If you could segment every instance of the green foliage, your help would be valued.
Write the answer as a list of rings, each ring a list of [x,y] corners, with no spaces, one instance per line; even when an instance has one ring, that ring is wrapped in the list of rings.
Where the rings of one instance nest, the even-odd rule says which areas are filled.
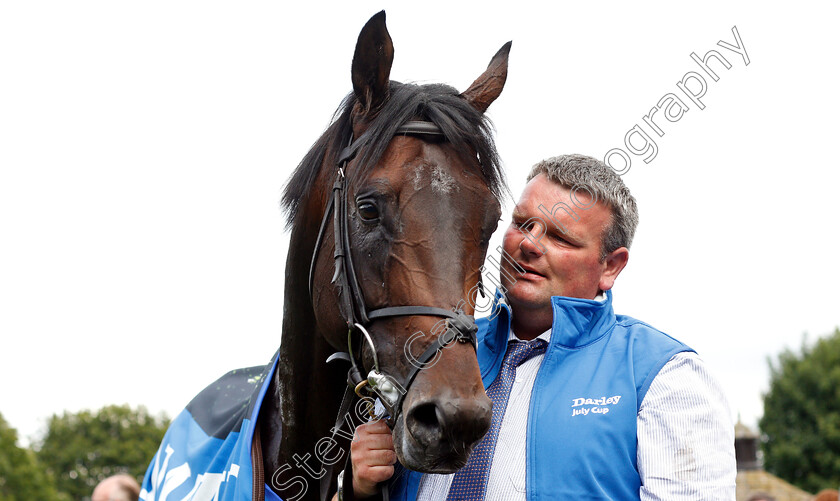
[[[759,423],[760,428],[766,439],[762,446],[766,470],[810,492],[816,492],[825,487],[840,485],[840,329],[836,329],[833,334],[816,342],[812,347],[804,344],[799,354],[787,350],[780,354],[776,364],[770,363],[771,378],[769,391],[764,397],[764,414]]]
[[[111,475],[126,472],[141,481],[146,469],[157,449],[169,422],[168,418],[151,416],[145,408],[141,406],[134,410],[127,406],[105,406],[97,412],[86,410],[76,413],[65,412],[62,416],[53,415],[48,424],[48,430],[38,449],[37,457],[46,468],[47,473],[53,476],[58,490],[73,499],[79,500],[89,496],[98,482]]]
[[[17,446],[17,432],[0,416],[0,501],[22,501],[26,500],[61,501],[65,499],[58,496],[53,485],[53,481],[43,470],[32,451]]]

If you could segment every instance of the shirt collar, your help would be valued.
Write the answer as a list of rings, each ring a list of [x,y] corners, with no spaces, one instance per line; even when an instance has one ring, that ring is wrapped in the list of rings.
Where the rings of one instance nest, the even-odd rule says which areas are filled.
[[[517,336],[514,332],[512,328],[509,330],[508,342],[514,341],[515,342],[527,342]],[[551,329],[549,329],[544,332],[534,339],[542,339],[548,343],[549,343],[551,336]]]

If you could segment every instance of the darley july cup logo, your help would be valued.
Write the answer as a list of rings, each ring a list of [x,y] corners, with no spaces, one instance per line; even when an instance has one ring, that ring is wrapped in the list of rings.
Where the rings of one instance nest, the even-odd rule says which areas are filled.
[[[585,416],[591,414],[607,414],[610,410],[610,406],[617,405],[622,397],[619,395],[609,397],[591,398],[575,398],[572,402],[572,416]]]

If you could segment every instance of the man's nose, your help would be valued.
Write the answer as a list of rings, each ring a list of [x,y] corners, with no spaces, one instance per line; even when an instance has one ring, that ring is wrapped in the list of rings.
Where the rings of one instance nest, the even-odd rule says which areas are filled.
[[[535,257],[539,257],[545,252],[540,239],[543,233],[541,229],[537,225],[533,225],[528,231],[522,230],[522,239],[519,246],[521,251],[525,254],[531,255]]]

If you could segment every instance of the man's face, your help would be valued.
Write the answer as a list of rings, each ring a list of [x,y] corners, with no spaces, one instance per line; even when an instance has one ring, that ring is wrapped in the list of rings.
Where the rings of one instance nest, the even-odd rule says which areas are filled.
[[[510,263],[503,259],[501,278],[509,302],[514,309],[537,310],[550,309],[550,296],[559,296],[592,299],[602,290],[610,289],[627,260],[627,250],[623,248],[613,252],[603,262],[600,258],[602,236],[611,220],[611,209],[601,201],[594,202],[585,189],[578,189],[573,193],[541,174],[529,181],[513,213],[512,221],[504,236],[503,250],[526,271],[522,274]],[[572,213],[565,212],[558,203],[564,204]]]

